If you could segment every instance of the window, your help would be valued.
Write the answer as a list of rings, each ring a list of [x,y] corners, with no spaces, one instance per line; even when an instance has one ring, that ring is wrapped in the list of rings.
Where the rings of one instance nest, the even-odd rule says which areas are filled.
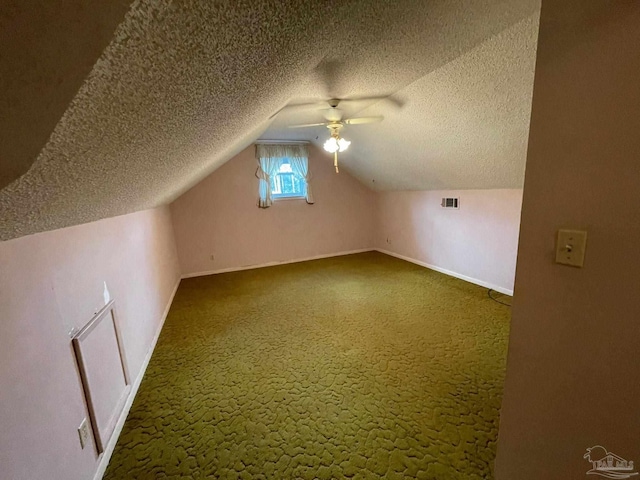
[[[274,198],[304,198],[309,205],[314,203],[310,181],[308,158],[308,148],[306,144],[256,144],[256,157],[259,164],[255,175],[259,179],[257,204],[259,208],[267,208],[271,206]]]
[[[306,193],[307,187],[305,179],[293,173],[291,164],[288,158],[283,158],[277,173],[270,178],[270,183],[272,198],[302,198],[306,197]]]

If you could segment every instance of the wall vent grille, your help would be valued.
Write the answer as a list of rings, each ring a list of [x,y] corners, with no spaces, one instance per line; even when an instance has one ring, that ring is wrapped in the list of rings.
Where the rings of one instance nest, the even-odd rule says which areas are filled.
[[[450,208],[459,209],[459,198],[454,198],[451,197],[447,198],[442,198],[441,206],[444,208]]]

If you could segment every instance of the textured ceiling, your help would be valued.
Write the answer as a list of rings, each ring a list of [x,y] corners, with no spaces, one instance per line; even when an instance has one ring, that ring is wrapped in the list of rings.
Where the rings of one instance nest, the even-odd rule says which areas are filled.
[[[264,0],[208,1],[136,0],[57,124],[28,172],[0,191],[0,240],[154,207],[173,200],[258,137],[284,134],[283,124],[301,118],[312,121],[317,112],[282,113],[270,127],[268,117],[289,101],[312,98],[395,93],[406,103],[403,109],[392,109],[386,102],[353,104],[349,113],[382,111],[388,118],[380,125],[353,127],[353,148],[344,165],[362,180],[387,188],[476,188],[520,185],[522,178],[534,57],[538,1],[365,0],[343,1],[292,0],[283,3]],[[297,131],[297,135],[313,137],[319,133]],[[2,146],[3,153],[12,146],[9,138]],[[48,123],[31,118],[40,129]],[[478,174],[466,172],[471,166]]]
[[[0,189],[27,171],[46,142],[52,131],[102,52],[112,39],[115,29],[123,19],[131,4],[129,0],[109,1],[62,0],[0,0],[0,113]]]
[[[340,165],[375,190],[412,190],[518,188],[523,185],[531,105],[539,15],[535,13],[400,90],[393,96],[404,103],[400,109],[390,102],[378,102],[368,107],[350,110],[358,116],[384,115],[385,119],[381,123],[343,127],[341,135],[352,142],[349,150],[340,155]],[[283,112],[264,134],[264,138],[308,139],[320,146],[329,135],[327,128],[321,126],[303,130],[289,130],[286,125],[323,121],[321,112],[308,111],[291,113]]]

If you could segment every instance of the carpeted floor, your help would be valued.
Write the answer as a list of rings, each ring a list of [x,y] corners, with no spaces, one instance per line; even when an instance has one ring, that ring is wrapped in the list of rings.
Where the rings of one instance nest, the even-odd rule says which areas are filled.
[[[236,478],[364,478],[491,479],[505,368],[510,309],[489,299],[485,289],[376,252],[183,280],[106,473],[105,479]]]

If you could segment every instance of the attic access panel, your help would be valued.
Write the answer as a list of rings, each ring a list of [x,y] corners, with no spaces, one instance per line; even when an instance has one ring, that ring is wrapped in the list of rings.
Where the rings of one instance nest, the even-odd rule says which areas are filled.
[[[126,402],[131,386],[113,301],[113,299],[99,312],[92,319],[72,340],[75,355],[89,412],[96,447],[98,454],[104,451]]]

